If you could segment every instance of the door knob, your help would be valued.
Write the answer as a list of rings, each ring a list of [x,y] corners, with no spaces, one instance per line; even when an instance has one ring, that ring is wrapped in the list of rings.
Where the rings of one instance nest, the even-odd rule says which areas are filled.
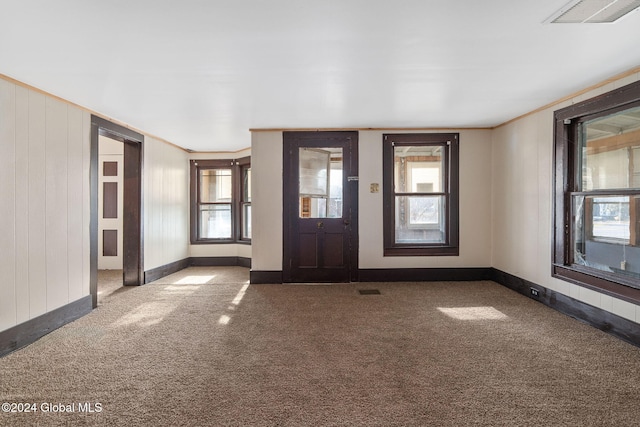
[[[350,225],[350,220],[348,219],[344,219],[343,223],[346,225]]]
[[[320,220],[317,224],[317,228],[319,229],[324,227],[324,223],[321,221]]]

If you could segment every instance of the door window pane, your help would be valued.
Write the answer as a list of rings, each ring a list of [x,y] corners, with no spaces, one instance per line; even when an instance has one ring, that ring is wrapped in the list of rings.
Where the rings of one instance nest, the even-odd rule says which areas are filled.
[[[329,194],[327,210],[327,218],[341,218],[343,210],[342,209],[343,197],[342,199],[343,191],[343,179],[342,160],[341,153],[339,153],[340,157],[337,161],[333,155],[332,157],[330,169],[330,179]]]
[[[299,148],[299,213],[301,218],[341,218],[343,211],[342,207],[343,199],[343,167],[342,148]]]
[[[318,197],[326,197],[328,194],[328,185],[330,176],[328,172],[330,165],[330,152],[325,150],[320,149],[300,148],[299,155],[299,191],[301,196]]]

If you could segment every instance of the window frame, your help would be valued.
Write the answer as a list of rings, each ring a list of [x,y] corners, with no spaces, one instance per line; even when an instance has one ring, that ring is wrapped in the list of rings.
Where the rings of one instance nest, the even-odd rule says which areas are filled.
[[[250,168],[250,157],[245,157],[238,159],[224,159],[218,160],[202,159],[194,159],[190,160],[190,240],[191,244],[225,244],[232,243],[251,244],[251,239],[242,237],[243,223],[243,216],[242,212],[243,206],[251,203],[244,200],[244,171]],[[200,238],[200,217],[199,213],[200,207],[203,203],[200,200],[200,183],[199,179],[201,170],[213,170],[215,169],[230,169],[232,181],[232,194],[230,203],[219,203],[230,205],[231,211],[231,236],[228,238]]]
[[[459,133],[406,133],[404,134],[383,134],[383,224],[384,256],[459,256]],[[445,243],[396,243],[395,228],[395,205],[396,195],[394,183],[395,176],[394,165],[394,150],[395,146],[442,146],[444,150],[444,169],[443,174],[444,180],[442,191],[426,193],[445,196]]]
[[[554,112],[554,171],[552,276],[580,286],[636,303],[640,303],[640,282],[621,275],[573,263],[574,251],[572,245],[574,238],[572,197],[583,195],[588,196],[627,195],[634,195],[638,192],[626,189],[582,191],[578,181],[581,177],[578,169],[582,166],[578,152],[580,141],[579,129],[581,123],[608,115],[640,105],[640,81],[639,81],[585,101],[567,107]]]
[[[251,168],[250,157],[247,157],[237,160],[239,185],[237,201],[238,208],[236,210],[236,216],[235,220],[237,225],[237,241],[244,243],[251,243],[251,237],[244,237],[245,223],[246,219],[244,216],[245,206],[251,206],[251,196],[245,184],[245,174],[252,169]],[[245,197],[248,193],[248,199]]]

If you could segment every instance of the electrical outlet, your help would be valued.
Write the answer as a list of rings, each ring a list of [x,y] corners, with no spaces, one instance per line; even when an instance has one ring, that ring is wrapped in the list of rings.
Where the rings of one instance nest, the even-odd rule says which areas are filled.
[[[531,287],[530,290],[531,296],[538,298],[540,293],[538,289]]]

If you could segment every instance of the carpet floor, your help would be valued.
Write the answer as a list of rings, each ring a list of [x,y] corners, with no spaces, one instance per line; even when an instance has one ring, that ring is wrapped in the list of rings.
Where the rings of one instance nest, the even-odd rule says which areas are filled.
[[[114,287],[101,295],[98,309],[0,360],[0,403],[33,404],[36,412],[22,413],[0,412],[0,426],[74,426],[79,425],[162,426],[640,426],[640,349],[492,282],[366,283],[323,285],[248,285],[249,270],[241,267],[192,267],[142,287]],[[381,294],[361,294],[359,290],[373,290]]]

